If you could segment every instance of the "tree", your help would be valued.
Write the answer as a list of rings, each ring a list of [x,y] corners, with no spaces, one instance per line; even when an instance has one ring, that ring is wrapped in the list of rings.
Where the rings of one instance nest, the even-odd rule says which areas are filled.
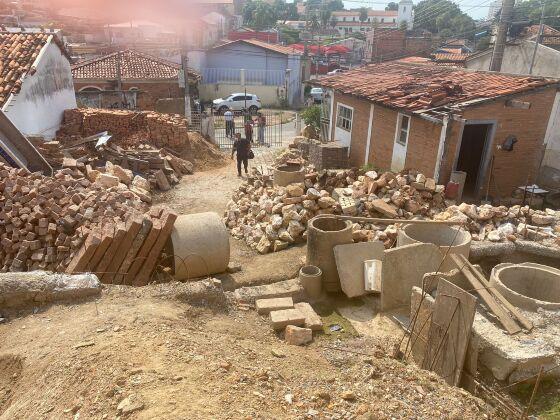
[[[331,22],[329,22],[332,29],[333,29],[337,26],[338,22],[337,18],[335,16],[331,16],[330,21]]]
[[[361,7],[359,10],[359,21],[362,23],[366,22],[368,18],[368,9],[364,7]]]
[[[483,36],[485,37],[481,37],[476,43],[476,50],[479,51],[483,51],[489,48],[490,42],[490,36]]]
[[[280,37],[283,42],[289,45],[289,44],[293,44],[301,42],[300,41],[300,31],[284,25],[280,25],[279,27]]]
[[[344,10],[344,4],[342,0],[332,0],[326,4],[326,8],[330,11],[332,12],[335,11]]]
[[[414,29],[423,29],[446,38],[451,33],[452,36],[459,36],[463,38],[472,38],[475,32],[475,23],[472,18],[460,10],[458,5],[449,0],[422,0],[415,6],[414,25]]]
[[[253,13],[252,24],[253,27],[260,30],[275,26],[277,20],[277,16],[273,7],[269,4],[262,1],[259,1]]]
[[[527,25],[538,24],[541,16],[541,0],[524,0],[516,2],[513,13],[513,22],[526,21]],[[545,3],[545,24],[556,28],[560,26],[560,0],[547,0]]]
[[[398,11],[398,4],[395,2],[390,2],[385,8],[386,11]]]
[[[316,13],[313,13],[310,18],[307,22],[307,26],[309,30],[313,33],[315,33],[319,31],[321,25],[320,24],[318,17]]]
[[[321,9],[320,15],[321,25],[323,29],[327,29],[326,28],[329,24],[329,23],[331,16],[331,11],[327,10],[328,9],[323,9],[322,11]]]
[[[304,109],[301,114],[303,120],[306,125],[310,125],[318,129],[320,128],[321,114],[321,107],[318,105],[314,105]]]
[[[299,15],[297,11],[297,7],[295,3],[287,3],[283,0],[275,0],[273,7],[278,20],[282,20],[284,22],[288,20],[299,20]]]
[[[245,4],[242,10],[243,23],[246,25],[252,25],[254,13],[256,9],[257,3],[251,0],[248,0]]]

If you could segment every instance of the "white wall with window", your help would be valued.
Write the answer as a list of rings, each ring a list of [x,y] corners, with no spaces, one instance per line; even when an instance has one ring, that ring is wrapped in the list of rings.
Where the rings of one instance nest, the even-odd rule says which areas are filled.
[[[351,141],[351,137],[353,121],[354,108],[349,106],[342,103],[337,103],[336,121],[334,135],[334,140],[340,142],[344,146],[350,147]]]
[[[397,172],[403,170],[405,166],[406,156],[411,123],[411,117],[407,115],[399,113],[397,119],[394,141],[391,168],[392,171]]]

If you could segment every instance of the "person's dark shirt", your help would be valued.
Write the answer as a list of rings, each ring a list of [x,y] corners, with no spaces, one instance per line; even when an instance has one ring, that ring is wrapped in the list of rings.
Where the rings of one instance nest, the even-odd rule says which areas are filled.
[[[242,138],[240,139],[235,141],[233,145],[234,150],[237,154],[237,158],[240,159],[245,158],[249,155],[248,154],[250,147],[250,142],[246,139]]]

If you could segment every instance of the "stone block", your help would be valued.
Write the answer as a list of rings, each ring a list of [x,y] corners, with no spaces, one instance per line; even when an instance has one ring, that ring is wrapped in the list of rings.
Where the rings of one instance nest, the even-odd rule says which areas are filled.
[[[273,311],[285,309],[290,309],[294,308],[293,298],[289,297],[285,297],[283,298],[278,298],[258,299],[255,303],[258,314],[262,315],[266,315]]]
[[[314,330],[322,330],[323,324],[321,317],[317,314],[309,303],[305,302],[295,303],[294,308],[301,312],[305,317],[305,327]]]
[[[371,205],[375,211],[376,211],[387,217],[392,219],[397,217],[398,215],[395,207],[385,202],[384,200],[380,199],[376,199],[371,202]]]
[[[308,328],[302,328],[292,325],[288,325],[285,330],[285,339],[287,344],[294,345],[304,345],[310,343],[313,339],[312,334],[312,330]]]
[[[278,331],[284,329],[287,325],[304,326],[305,324],[305,317],[299,310],[293,309],[284,309],[270,312],[270,319],[273,329]]]

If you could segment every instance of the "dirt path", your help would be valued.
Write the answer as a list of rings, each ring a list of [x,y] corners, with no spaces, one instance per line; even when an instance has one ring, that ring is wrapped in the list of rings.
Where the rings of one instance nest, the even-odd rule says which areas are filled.
[[[266,318],[259,317],[255,312],[191,306],[179,300],[180,294],[167,293],[164,297],[155,285],[140,288],[108,286],[97,301],[51,306],[0,325],[0,419],[97,419],[116,418],[139,419],[255,419],[273,418],[292,419],[311,418],[332,419],[377,418],[481,418],[486,409],[480,401],[458,389],[451,388],[433,374],[388,358],[391,343],[352,338],[337,343],[336,336],[319,335],[309,347],[289,346],[273,333]],[[360,356],[337,348],[360,352],[370,356]],[[131,413],[119,413],[119,407],[128,407]]]

